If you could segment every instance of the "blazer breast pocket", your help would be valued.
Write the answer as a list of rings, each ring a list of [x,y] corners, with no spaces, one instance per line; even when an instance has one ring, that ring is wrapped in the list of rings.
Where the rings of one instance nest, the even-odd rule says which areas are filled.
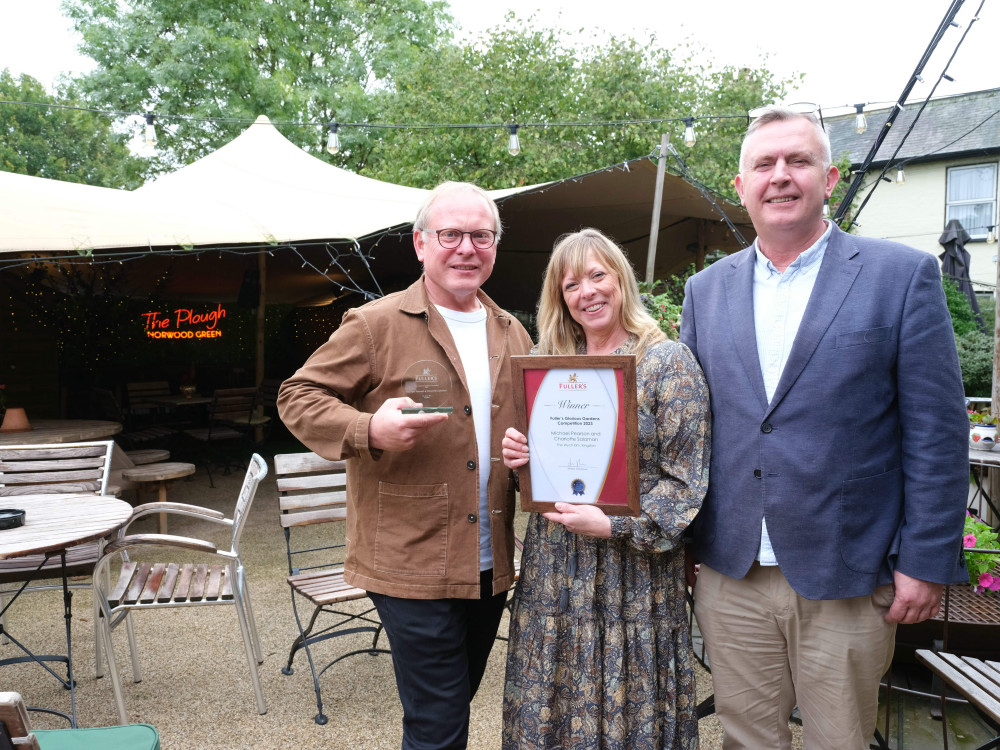
[[[883,326],[842,333],[837,334],[836,341],[836,348],[843,348],[868,344],[883,342],[891,340],[894,326]]]

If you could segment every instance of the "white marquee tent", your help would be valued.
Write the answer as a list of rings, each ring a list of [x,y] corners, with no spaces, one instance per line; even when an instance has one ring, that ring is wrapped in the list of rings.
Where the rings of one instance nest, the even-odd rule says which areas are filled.
[[[240,136],[197,162],[161,177],[132,193],[0,172],[0,210],[3,214],[3,227],[0,231],[0,252],[39,251],[282,242],[362,237],[387,227],[410,222],[427,191],[378,181],[330,165],[291,144],[262,116]]]
[[[273,243],[322,246],[326,241],[361,240],[372,253],[375,273],[397,287],[420,272],[406,234],[427,191],[378,181],[338,168],[301,150],[282,136],[263,115],[236,139],[196,162],[165,175],[132,192],[107,189],[0,172],[0,254],[34,252],[70,254],[121,249],[157,252],[196,247],[274,247]],[[505,231],[496,270],[486,289],[502,303],[518,309],[533,309],[542,271],[554,241],[560,234],[589,225],[604,230],[626,247],[640,275],[645,267],[657,167],[649,159],[640,159],[553,183],[490,192],[500,204]],[[713,202],[687,180],[667,173],[664,186],[656,263],[657,278],[676,272],[710,248],[737,249],[736,237],[721,220],[723,214],[750,239],[753,231],[742,208],[721,200]],[[306,304],[330,299],[336,287],[316,270],[305,268],[300,256],[276,253],[267,261],[267,301]],[[198,273],[177,272],[165,291],[178,299],[235,300],[248,260],[218,255],[211,270],[203,263]],[[149,260],[147,277],[159,276],[177,258]],[[403,235],[384,237],[371,249],[375,239],[394,227]]]

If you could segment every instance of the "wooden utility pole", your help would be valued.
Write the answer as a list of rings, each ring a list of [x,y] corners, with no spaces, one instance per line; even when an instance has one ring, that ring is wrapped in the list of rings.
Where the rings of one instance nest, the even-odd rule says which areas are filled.
[[[995,306],[994,323],[994,353],[990,413],[995,416],[1000,416],[1000,304],[998,304],[997,295],[1000,291],[1000,263],[997,263],[997,275],[996,282],[998,286],[994,289]],[[989,491],[991,497],[996,497],[995,489],[1000,488],[1000,469],[990,468],[988,472]],[[993,518],[989,505],[981,509],[983,520],[994,526],[998,519]]]
[[[657,244],[659,229],[665,171],[666,156],[669,143],[669,133],[662,134],[657,168],[655,190],[646,267],[645,282],[649,284],[653,284]]]

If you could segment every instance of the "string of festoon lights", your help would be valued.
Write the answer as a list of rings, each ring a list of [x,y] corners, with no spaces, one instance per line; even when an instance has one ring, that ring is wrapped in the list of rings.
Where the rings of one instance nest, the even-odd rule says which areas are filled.
[[[332,155],[338,154],[343,148],[341,136],[344,129],[369,130],[495,130],[508,133],[507,150],[512,157],[522,153],[520,132],[526,129],[622,127],[663,124],[679,124],[683,126],[683,144],[692,149],[697,143],[696,123],[725,120],[741,120],[749,125],[751,117],[745,112],[736,114],[706,114],[634,119],[534,122],[472,123],[406,123],[342,122],[335,120],[323,122],[311,122],[296,120],[270,120],[272,125],[319,128],[325,132],[325,150]],[[141,122],[143,126],[142,143],[149,149],[155,149],[159,142],[157,126],[163,127],[170,121],[202,122],[209,124],[233,124],[252,125],[255,119],[239,117],[201,117],[157,112],[152,109],[142,112],[110,110],[58,103],[21,101],[0,99],[0,106],[14,105],[80,111]],[[852,105],[839,105],[837,109]],[[871,105],[855,105],[862,107]]]
[[[507,151],[510,156],[517,156],[523,152],[519,133],[524,129],[621,127],[641,125],[679,123],[684,125],[683,143],[689,148],[693,148],[697,141],[695,122],[734,119],[749,122],[748,114],[725,114],[638,119],[507,123],[416,124],[396,123],[365,123],[330,121],[321,125],[290,120],[271,120],[272,125],[284,125],[300,127],[321,127],[326,129],[326,151],[334,156],[344,148],[341,139],[342,129],[372,130],[459,130],[477,129],[507,131]],[[219,122],[252,124],[253,120],[228,118],[194,118],[148,112],[143,115],[145,123],[144,145],[154,149],[158,141],[155,126],[156,120],[183,119],[196,119],[208,122]],[[120,116],[126,113],[101,112]]]

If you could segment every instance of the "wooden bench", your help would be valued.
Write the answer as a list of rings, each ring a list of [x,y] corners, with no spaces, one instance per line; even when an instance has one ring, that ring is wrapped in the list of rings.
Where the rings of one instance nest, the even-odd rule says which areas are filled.
[[[300,635],[293,641],[283,674],[292,675],[295,654],[305,648],[313,679],[318,711],[314,719],[317,724],[325,724],[319,677],[334,664],[350,656],[361,654],[390,653],[377,645],[383,628],[371,605],[353,611],[339,606],[358,600],[367,600],[367,592],[344,581],[343,559],[344,543],[329,543],[333,531],[316,532],[316,524],[343,524],[347,519],[345,462],[324,460],[314,453],[276,454],[275,467],[279,495],[280,523],[285,537],[289,574],[286,580],[290,588],[294,614]],[[371,647],[338,654],[322,668],[316,667],[310,647],[322,641],[353,633],[372,633]],[[310,609],[305,627],[298,609],[299,596],[307,602]]]

